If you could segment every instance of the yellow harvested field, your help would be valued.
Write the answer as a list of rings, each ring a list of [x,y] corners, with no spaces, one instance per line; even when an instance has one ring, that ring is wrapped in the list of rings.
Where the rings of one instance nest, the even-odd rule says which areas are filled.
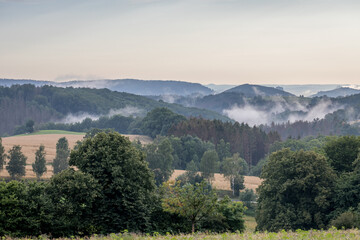
[[[59,138],[66,137],[69,143],[70,148],[73,149],[77,141],[81,141],[85,135],[61,134],[46,134],[42,135],[17,136],[2,138],[2,143],[7,153],[14,145],[21,145],[23,154],[27,157],[26,174],[26,178],[36,178],[36,176],[32,170],[32,164],[35,160],[35,153],[38,149],[41,144],[45,145],[47,167],[47,171],[42,178],[49,178],[53,175],[51,163],[55,157],[56,151],[56,144]],[[231,190],[229,181],[224,178],[222,174],[215,174],[215,179],[213,184],[217,189],[224,190]],[[252,176],[245,176],[244,183],[246,188],[255,190],[260,185],[262,181],[260,178]],[[143,144],[148,144],[152,142],[152,139],[150,137],[139,135],[123,135],[129,137],[130,141],[139,140]],[[175,170],[170,180],[175,180],[177,177],[185,172],[184,170]],[[4,169],[0,173],[0,177],[9,177],[8,172]]]
[[[28,178],[35,178],[36,176],[32,170],[32,164],[35,160],[35,153],[38,149],[41,144],[45,145],[47,168],[47,173],[43,175],[43,178],[49,178],[53,175],[51,163],[55,157],[56,151],[56,144],[59,138],[66,137],[69,143],[70,148],[73,149],[77,141],[81,141],[85,135],[59,134],[46,134],[42,135],[16,136],[2,138],[2,143],[7,153],[14,145],[20,145],[22,148],[22,153],[27,157],[26,176]],[[140,140],[144,144],[149,144],[152,140],[150,137],[138,135],[123,135],[130,139],[130,141],[136,140]],[[4,169],[0,173],[0,177],[9,177],[8,172]]]
[[[212,185],[218,189],[221,190],[231,190],[230,184],[229,180],[225,179],[223,175],[221,174],[216,173],[215,176],[215,180],[214,180]],[[255,191],[257,187],[261,184],[262,180],[258,177],[254,176],[245,176],[244,178],[244,182],[245,188],[252,189]],[[179,176],[184,173],[185,173],[185,170],[175,170],[170,179],[170,180],[174,180]]]

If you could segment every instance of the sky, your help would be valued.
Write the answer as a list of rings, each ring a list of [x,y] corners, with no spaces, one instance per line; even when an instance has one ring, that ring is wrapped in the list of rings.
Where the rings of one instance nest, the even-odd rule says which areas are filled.
[[[30,79],[59,81],[78,80],[131,78],[149,80],[176,80],[194,82],[205,84],[242,84],[246,83],[259,84],[360,84],[360,1],[356,0],[197,0],[0,0],[0,78]]]

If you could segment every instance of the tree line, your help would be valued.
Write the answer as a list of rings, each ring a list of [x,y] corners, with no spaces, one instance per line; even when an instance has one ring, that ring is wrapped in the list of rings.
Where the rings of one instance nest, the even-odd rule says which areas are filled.
[[[84,236],[94,234],[106,234],[124,231],[147,233],[164,233],[168,232],[177,233],[184,233],[193,232],[197,230],[217,232],[232,231],[244,231],[243,213],[244,209],[242,202],[233,202],[228,198],[219,200],[214,190],[204,181],[199,183],[180,185],[165,184],[157,187],[153,173],[148,167],[144,153],[136,148],[128,139],[115,132],[99,132],[85,139],[70,153],[69,166],[79,169],[75,171],[71,168],[54,175],[49,181],[20,181],[0,182],[0,205],[2,210],[0,214],[0,235],[17,237],[26,236],[38,236],[45,233],[50,237],[73,236]]]
[[[257,164],[259,160],[263,158],[268,152],[270,145],[276,141],[280,140],[279,134],[271,131],[267,133],[255,126],[251,127],[244,123],[241,124],[237,122],[236,123],[217,121],[219,120],[208,120],[200,118],[191,118],[178,124],[173,126],[169,131],[169,134],[180,137],[186,135],[196,136],[205,141],[209,141],[217,145],[219,144],[222,138],[226,142],[230,143],[230,151],[232,154],[239,153],[242,158],[244,158],[250,167]]]
[[[12,179],[19,179],[26,174],[25,170],[27,158],[21,151],[21,145],[15,145],[6,153],[4,148],[2,144],[2,140],[0,137],[0,172],[7,163],[6,169]],[[68,142],[66,138],[62,136],[58,141],[56,145],[56,154],[55,158],[52,163],[54,175],[68,168],[68,159],[70,154],[70,150]],[[33,172],[36,174],[38,180],[47,172],[46,161],[45,157],[46,153],[44,145],[40,145],[38,150],[35,153],[35,161],[32,165]],[[8,163],[5,161],[8,160]]]
[[[244,189],[244,177],[248,172],[249,167],[245,160],[237,154],[231,154],[230,149],[230,144],[222,139],[216,148],[213,143],[203,141],[196,137],[189,136],[177,137],[172,136],[168,137],[164,136],[158,136],[152,143],[143,146],[139,143],[134,143],[136,147],[145,153],[149,168],[153,171],[155,178],[155,184],[160,185],[169,180],[175,169],[182,169],[187,171],[183,175],[179,176],[177,180],[181,180],[182,184],[189,183],[193,184],[198,183],[205,179],[210,185],[214,179],[214,174],[217,173],[223,174],[229,181],[234,196],[239,196],[239,190]]]

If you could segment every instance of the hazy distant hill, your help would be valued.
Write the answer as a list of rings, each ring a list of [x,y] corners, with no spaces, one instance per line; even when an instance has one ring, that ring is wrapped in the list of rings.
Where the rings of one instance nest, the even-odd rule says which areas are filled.
[[[225,84],[221,85],[215,84],[209,84],[205,85],[205,86],[211,89],[216,93],[220,93],[232,88],[236,87],[238,85],[229,85]]]
[[[225,93],[232,92],[239,93],[246,97],[250,97],[263,96],[294,96],[293,94],[283,91],[282,88],[264,87],[266,86],[256,85],[244,84],[227,90],[226,89]]]
[[[81,81],[59,82],[29,80],[28,80],[0,79],[0,86],[10,86],[16,84],[33,84],[37,86],[50,85],[62,87],[75,87],[98,88],[96,89],[106,88],[113,91],[124,92],[140,95],[174,95],[185,96],[193,94],[204,95],[212,94],[213,90],[200,84],[196,83],[185,82],[179,81],[170,81],[148,80],[125,79],[111,80],[97,80]]]
[[[47,81],[41,81],[26,79],[0,79],[0,86],[4,86],[9,87],[13,85],[20,84],[18,85],[28,84],[32,84],[36,86],[50,85],[54,83],[55,82]]]
[[[310,97],[319,97],[323,96],[334,97],[343,97],[352,95],[360,93],[360,90],[355,89],[347,87],[343,87],[339,88],[327,91],[321,91],[316,94],[315,94]]]

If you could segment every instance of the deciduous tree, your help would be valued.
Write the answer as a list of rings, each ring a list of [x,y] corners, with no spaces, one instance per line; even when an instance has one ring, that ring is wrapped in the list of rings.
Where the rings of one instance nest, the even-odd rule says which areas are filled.
[[[228,157],[223,160],[222,165],[222,170],[224,177],[228,179],[230,182],[231,187],[233,191],[233,195],[239,196],[239,190],[244,188],[243,181],[244,183],[243,168],[243,162],[247,163],[244,160],[239,157],[239,154],[235,154],[231,157]],[[240,186],[236,187],[235,181],[235,179],[238,186],[240,182]],[[235,187],[237,191],[235,193]]]
[[[328,158],[330,163],[338,173],[347,172],[351,172],[353,169],[353,163],[357,157],[360,147],[360,138],[353,136],[342,136],[331,141],[326,144],[324,148],[326,155]]]
[[[331,198],[336,176],[324,156],[318,154],[312,151],[308,152],[302,151],[293,152],[289,149],[285,149],[274,153],[270,156],[269,162],[264,167],[261,176],[264,180],[258,189],[259,196],[257,212],[256,213],[257,229],[261,231],[278,231],[282,229],[288,230],[305,229],[316,229],[325,228],[330,220],[327,215],[331,210]]]
[[[159,144],[153,143],[155,144],[150,144],[146,146],[146,153],[147,155],[146,160],[148,161],[150,169],[152,169],[154,173],[155,177],[155,181],[157,185],[161,185],[164,182],[168,180],[173,172],[173,163],[174,159],[172,155],[173,149],[170,142],[166,137],[165,139],[161,140]]]
[[[135,148],[127,138],[115,132],[107,133],[100,132],[93,137],[85,139],[79,147],[71,152],[70,161],[70,165],[75,166],[80,170],[92,176],[99,184],[100,195],[94,204],[93,218],[96,223],[98,228],[104,233],[119,232],[125,229],[132,231],[143,231],[148,227],[151,210],[152,195],[155,187],[153,174],[148,167],[144,154]]]
[[[191,222],[192,228],[192,233],[196,232],[195,231],[195,226],[198,222],[207,217],[217,212],[216,211],[217,195],[213,190],[209,190],[208,184],[204,180],[203,182],[194,184],[196,185],[186,184],[182,188],[178,182],[175,186],[168,185],[170,184],[165,185],[167,191],[162,203],[164,210],[169,212],[178,214],[186,218]]]
[[[214,150],[209,150],[205,152],[201,159],[200,166],[200,170],[202,174],[202,176],[210,182],[214,179],[214,173],[218,171],[219,165],[219,158],[217,152]]]

